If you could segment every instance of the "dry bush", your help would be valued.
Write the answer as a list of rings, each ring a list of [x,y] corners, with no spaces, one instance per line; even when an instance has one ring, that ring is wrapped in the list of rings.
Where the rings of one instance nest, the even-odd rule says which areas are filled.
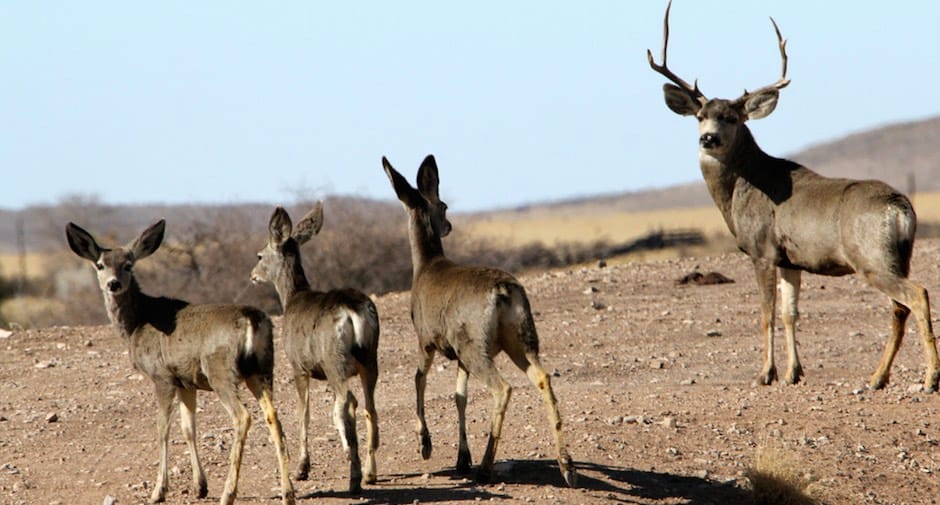
[[[822,503],[813,495],[815,480],[802,469],[801,465],[776,445],[763,444],[758,447],[758,451],[754,467],[747,470],[745,475],[750,484],[754,505],[818,505]]]

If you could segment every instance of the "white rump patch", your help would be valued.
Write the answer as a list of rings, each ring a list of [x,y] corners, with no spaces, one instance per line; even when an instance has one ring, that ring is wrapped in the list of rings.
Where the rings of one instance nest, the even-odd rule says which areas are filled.
[[[249,322],[246,328],[245,351],[246,354],[253,354],[253,346],[255,334],[254,333],[254,326]]]

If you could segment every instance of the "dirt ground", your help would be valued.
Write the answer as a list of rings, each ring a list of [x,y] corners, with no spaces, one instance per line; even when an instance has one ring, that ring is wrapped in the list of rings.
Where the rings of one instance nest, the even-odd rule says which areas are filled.
[[[453,474],[457,436],[453,392],[457,366],[439,356],[429,379],[427,399],[429,427],[436,447],[430,460],[422,461],[414,428],[415,337],[408,316],[408,292],[378,298],[382,329],[377,409],[380,417],[379,482],[356,497],[346,496],[347,466],[329,416],[332,398],[322,383],[315,383],[312,396],[311,480],[295,483],[300,502],[339,504],[508,502],[529,503],[733,504],[749,502],[745,472],[765,450],[814,481],[813,491],[828,504],[926,504],[940,501],[940,394],[921,393],[923,350],[911,324],[886,390],[870,391],[864,387],[879,359],[890,324],[888,300],[855,277],[833,278],[805,275],[799,335],[806,380],[797,386],[752,386],[761,361],[756,289],[747,259],[738,253],[724,256],[568,269],[522,276],[536,313],[544,366],[553,373],[567,440],[580,474],[579,489],[565,488],[553,457],[554,448],[539,396],[523,375],[502,356],[498,363],[514,389],[503,431],[493,483],[484,486]],[[107,327],[60,327],[18,332],[0,340],[0,504],[100,504],[112,497],[120,504],[146,503],[155,479],[157,457],[153,394],[148,380],[131,369],[122,341]],[[209,481],[209,497],[199,501],[189,490],[189,464],[178,423],[171,430],[169,503],[216,503],[224,481],[232,432],[229,421],[211,394],[199,393],[198,440]],[[258,405],[251,405],[255,420],[248,437],[237,502],[279,504],[275,457]],[[297,402],[283,356],[279,354],[276,400],[292,455],[297,456]],[[471,376],[468,425],[475,463],[485,447],[491,399]],[[926,239],[916,245],[914,278],[940,294],[940,241]],[[694,270],[720,272],[737,282],[711,286],[675,286],[675,280]],[[778,370],[786,366],[783,341],[777,338]],[[360,410],[360,439],[365,435]]]

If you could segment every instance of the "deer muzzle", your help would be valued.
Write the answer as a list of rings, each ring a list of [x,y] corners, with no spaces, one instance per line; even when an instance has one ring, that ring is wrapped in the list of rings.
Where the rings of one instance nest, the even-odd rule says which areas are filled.
[[[702,148],[710,149],[711,148],[720,147],[721,143],[720,137],[716,134],[710,133],[706,133],[701,135],[699,141]]]

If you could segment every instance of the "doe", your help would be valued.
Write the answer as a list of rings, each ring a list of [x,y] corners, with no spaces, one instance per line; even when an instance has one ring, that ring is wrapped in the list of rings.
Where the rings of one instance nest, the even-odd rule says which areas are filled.
[[[671,1],[666,10],[661,65],[656,64],[650,51],[647,55],[651,68],[674,83],[663,86],[667,106],[676,114],[694,116],[699,124],[699,162],[705,182],[740,250],[752,259],[760,294],[761,312],[760,321],[764,342],[764,365],[756,381],[766,386],[778,378],[774,362],[774,316],[778,270],[782,300],[781,315],[783,320],[789,361],[785,382],[796,384],[804,374],[796,349],[795,330],[801,271],[836,277],[858,272],[870,286],[890,297],[893,307],[892,328],[879,366],[869,380],[870,388],[881,389],[888,383],[891,365],[904,335],[906,320],[912,311],[919,327],[926,365],[924,389],[936,392],[940,378],[940,364],[931,323],[928,294],[924,287],[908,280],[917,219],[909,199],[881,181],[827,178],[797,163],[767,155],[757,144],[745,121],[767,117],[776,107],[780,90],[788,85],[786,43],[772,18],[782,61],[782,75],[775,83],[744,94],[735,99],[707,99],[696,84],[690,85],[668,69],[666,62]]]
[[[438,196],[439,177],[435,157],[428,155],[418,170],[418,189],[413,188],[383,156],[383,167],[398,197],[409,216],[408,224],[413,266],[413,280],[411,294],[411,316],[418,338],[420,359],[415,378],[417,409],[417,429],[421,443],[421,454],[424,459],[431,458],[432,444],[425,418],[424,399],[427,376],[436,351],[458,362],[458,371],[455,397],[458,415],[459,443],[456,468],[458,472],[469,472],[471,456],[467,440],[465,415],[468,376],[472,373],[481,377],[495,402],[487,446],[476,479],[485,483],[491,476],[511,387],[501,376],[494,365],[496,355],[504,351],[538,389],[544,401],[550,426],[554,434],[559,468],[567,485],[576,486],[576,471],[563,437],[561,420],[549,377],[540,364],[538,337],[525,290],[513,276],[497,269],[456,265],[444,255],[441,238],[451,232],[451,224],[446,217],[447,206]]]
[[[192,304],[178,299],[149,296],[142,292],[134,275],[133,265],[157,251],[164,237],[165,223],[162,219],[144,230],[137,239],[124,247],[108,248],[101,247],[90,233],[71,222],[65,229],[72,252],[94,264],[109,318],[127,344],[133,366],[152,380],[158,407],[157,426],[160,456],[157,478],[150,503],[163,502],[167,490],[168,420],[175,403],[179,402],[182,431],[190,453],[194,490],[200,499],[207,495],[206,478],[198,457],[195,441],[196,390],[213,390],[232,419],[235,430],[228,475],[220,501],[221,505],[231,505],[235,500],[243,450],[251,420],[250,414],[238,396],[238,384],[244,382],[262,408],[277,454],[283,504],[295,503],[294,492],[287,470],[288,458],[282,430],[273,402],[273,378],[274,356],[271,319],[262,311],[249,306]]]
[[[266,245],[258,254],[258,262],[250,274],[253,283],[269,282],[274,284],[284,310],[283,345],[293,371],[293,376],[300,403],[301,455],[296,478],[303,481],[308,478],[310,459],[308,451],[309,381],[310,377],[327,381],[334,394],[333,420],[350,465],[349,492],[359,494],[364,471],[366,483],[376,482],[375,452],[379,445],[378,420],[375,408],[374,395],[378,374],[379,317],[375,305],[366,295],[352,288],[322,292],[311,290],[303,268],[299,248],[320,231],[323,221],[322,201],[318,204],[294,226],[288,213],[280,206],[275,209],[269,221],[269,237]],[[367,453],[364,469],[360,462],[356,429],[357,400],[348,387],[347,379],[358,374],[362,382],[367,428]]]

